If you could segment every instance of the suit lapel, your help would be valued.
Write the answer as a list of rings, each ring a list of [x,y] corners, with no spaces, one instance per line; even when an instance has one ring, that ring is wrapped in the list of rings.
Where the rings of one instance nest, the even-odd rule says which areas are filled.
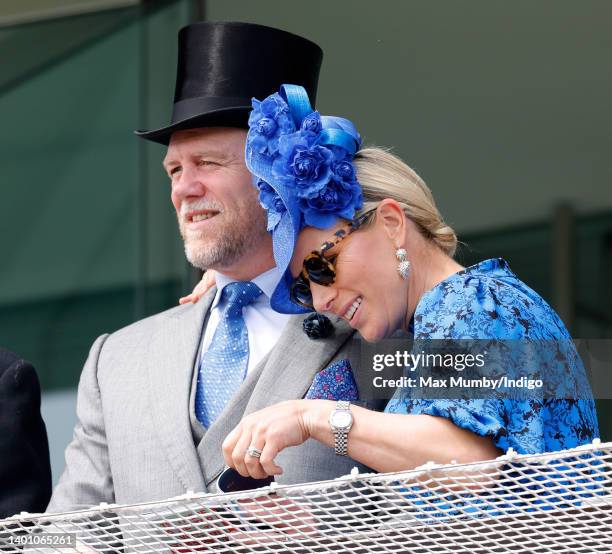
[[[243,417],[249,399],[269,356],[268,354],[248,375],[237,392],[231,399],[217,419],[207,431],[197,447],[197,451],[206,486],[214,480],[225,466],[221,446],[225,438],[236,426]]]
[[[186,490],[200,491],[205,489],[200,466],[192,434],[189,412],[190,408],[190,391],[192,378],[203,330],[203,323],[214,298],[216,289],[212,288],[195,306],[189,306],[170,315],[157,326],[152,336],[147,364],[149,373],[149,385],[153,407],[152,414],[162,447],[164,447],[169,460]]]
[[[254,390],[247,407],[246,413],[250,413],[272,404],[285,400],[302,398],[312,383],[314,376],[329,364],[331,360],[340,348],[354,333],[353,329],[340,318],[330,316],[335,332],[331,338],[313,340],[308,338],[301,327],[305,316],[298,316],[291,319],[276,348],[272,351],[260,378]]]
[[[283,400],[302,398],[311,384],[315,374],[326,366],[340,348],[353,334],[353,330],[341,318],[331,318],[335,329],[334,336],[326,339],[310,340],[301,329],[304,316],[295,316],[289,320],[277,344],[254,370],[250,372],[240,388],[214,423],[207,431],[197,449],[207,486],[216,478],[225,465],[221,450],[221,444],[229,432],[239,423],[243,416]]]

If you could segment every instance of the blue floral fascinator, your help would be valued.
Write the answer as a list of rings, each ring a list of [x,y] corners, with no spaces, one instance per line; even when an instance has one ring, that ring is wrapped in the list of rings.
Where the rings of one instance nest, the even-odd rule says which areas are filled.
[[[254,177],[254,181],[259,190],[259,200],[268,213],[267,230],[272,234],[274,258],[277,266],[283,276],[271,298],[271,307],[282,313],[304,313],[308,310],[292,302],[289,293],[293,279],[288,268],[300,230],[306,226],[324,229],[333,225],[339,217],[351,221],[363,204],[361,188],[356,178],[353,158],[361,143],[361,138],[354,125],[347,119],[321,115],[312,109],[306,90],[302,86],[284,84],[280,90],[261,101],[253,99],[246,145],[246,165]]]

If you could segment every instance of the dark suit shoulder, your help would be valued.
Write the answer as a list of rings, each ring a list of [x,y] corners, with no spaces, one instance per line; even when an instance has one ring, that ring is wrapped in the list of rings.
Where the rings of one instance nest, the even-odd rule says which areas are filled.
[[[40,414],[41,393],[37,376],[32,364],[3,349],[0,354],[0,461],[0,519],[24,510],[38,512],[45,509],[51,493],[51,476],[47,438],[45,426]]]
[[[21,422],[33,417],[40,417],[39,413],[41,398],[40,386],[36,372],[32,364],[9,352],[10,356],[4,356],[1,361],[0,374],[0,423],[3,427],[6,434],[9,427],[13,430],[18,427]]]
[[[0,347],[0,379],[4,379],[4,387],[8,386],[8,382],[9,374],[12,376],[13,388],[17,386],[28,389],[33,388],[38,390],[39,386],[36,373],[32,364],[10,351]]]
[[[0,347],[0,375],[15,363],[21,360],[16,354],[4,348]]]

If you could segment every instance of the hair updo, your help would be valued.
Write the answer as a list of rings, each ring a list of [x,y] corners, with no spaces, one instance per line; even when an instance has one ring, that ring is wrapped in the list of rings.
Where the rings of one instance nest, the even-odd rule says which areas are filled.
[[[396,156],[381,148],[373,147],[359,150],[354,158],[358,181],[362,189],[364,205],[362,212],[375,208],[383,200],[387,198],[394,199],[402,206],[407,217],[414,222],[424,237],[436,245],[449,256],[453,256],[457,246],[457,238],[453,229],[445,223],[436,205],[430,190],[417,173]]]

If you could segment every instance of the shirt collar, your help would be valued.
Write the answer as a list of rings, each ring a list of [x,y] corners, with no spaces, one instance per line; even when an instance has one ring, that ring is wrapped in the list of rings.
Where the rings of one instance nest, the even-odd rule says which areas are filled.
[[[274,267],[250,280],[254,283],[262,290],[263,294],[261,298],[265,295],[265,300],[268,304],[273,293],[281,278],[281,272],[275,265]],[[212,309],[216,308],[220,300],[223,288],[228,284],[236,280],[216,271],[215,278],[217,289],[211,308]]]

